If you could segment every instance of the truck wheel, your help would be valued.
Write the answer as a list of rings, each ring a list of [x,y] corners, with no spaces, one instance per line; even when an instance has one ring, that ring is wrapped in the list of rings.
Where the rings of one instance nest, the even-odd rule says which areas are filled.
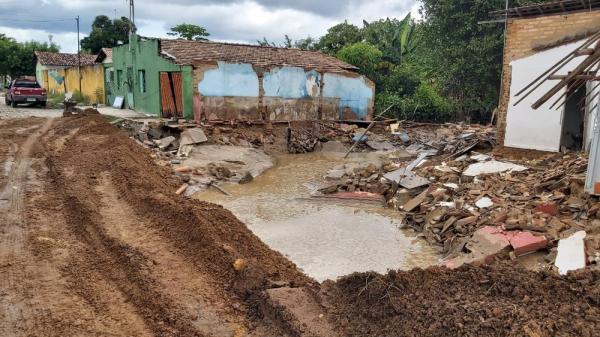
[[[47,106],[47,102],[46,101],[42,101],[40,104],[40,106],[45,108]]]
[[[14,108],[18,107],[17,106],[17,102],[13,100],[12,102],[11,100],[11,106]]]
[[[11,102],[10,101],[8,98],[8,96],[5,96],[5,103],[6,105],[10,105]]]

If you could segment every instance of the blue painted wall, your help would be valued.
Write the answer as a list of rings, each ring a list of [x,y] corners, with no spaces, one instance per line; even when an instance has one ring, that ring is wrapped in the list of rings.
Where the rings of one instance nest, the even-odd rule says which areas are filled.
[[[199,92],[204,96],[230,96],[253,97],[258,97],[259,93],[259,85],[258,76],[250,64],[235,64],[218,61],[218,69],[211,69],[204,72],[204,78],[198,85]]]
[[[339,112],[341,117],[345,107],[350,107],[353,112],[361,119],[365,118],[368,114],[369,106],[370,101],[373,99],[374,90],[368,85],[363,76],[352,78],[338,74],[326,73],[324,76],[324,97],[333,98],[340,98],[340,103]]]
[[[319,89],[320,75],[315,71],[306,71],[302,68],[296,67],[283,67],[281,68],[275,68],[264,74],[263,84],[265,92],[265,96],[279,97],[289,99],[297,99],[313,97],[319,97]]]
[[[207,97],[259,97],[259,78],[251,64],[235,64],[219,61],[217,68],[204,71],[202,80],[197,85],[201,95]],[[285,99],[313,99],[317,105],[320,94],[320,74],[315,70],[308,71],[298,67],[278,67],[264,73],[263,82],[264,96]],[[341,118],[346,107],[350,108],[359,119],[364,119],[368,116],[370,104],[373,102],[374,88],[369,86],[368,80],[362,76],[353,77],[341,74],[326,73],[323,78],[324,86],[323,97],[340,99],[338,115]]]

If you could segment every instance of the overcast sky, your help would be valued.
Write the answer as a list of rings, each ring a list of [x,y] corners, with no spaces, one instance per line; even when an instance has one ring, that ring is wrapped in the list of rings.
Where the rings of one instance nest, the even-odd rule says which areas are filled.
[[[136,24],[141,35],[156,37],[167,37],[166,33],[170,27],[183,22],[204,26],[211,33],[210,40],[254,43],[263,36],[272,41],[281,42],[285,33],[295,40],[308,36],[317,37],[323,35],[329,27],[346,19],[360,26],[363,19],[370,21],[386,17],[401,18],[409,12],[416,15],[418,11],[417,0],[220,0],[135,0]],[[21,41],[31,40],[48,41],[50,34],[54,42],[60,44],[62,52],[74,52],[77,48],[76,22],[73,18],[80,15],[82,37],[89,33],[91,24],[96,15],[119,16],[129,16],[128,4],[126,0],[0,0],[0,32]]]

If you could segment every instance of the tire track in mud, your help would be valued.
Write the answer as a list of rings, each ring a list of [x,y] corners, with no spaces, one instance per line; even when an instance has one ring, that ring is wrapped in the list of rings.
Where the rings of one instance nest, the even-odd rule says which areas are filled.
[[[32,132],[23,143],[16,155],[8,176],[7,182],[0,194],[0,200],[5,201],[0,204],[0,216],[2,220],[2,225],[0,229],[0,236],[2,244],[0,246],[0,270],[2,270],[2,277],[0,277],[0,306],[3,310],[1,327],[8,330],[3,332],[3,336],[13,336],[16,331],[27,329],[33,315],[30,311],[31,307],[28,303],[27,289],[23,288],[23,280],[28,279],[27,270],[17,262],[24,257],[24,243],[26,239],[26,226],[24,210],[24,195],[27,182],[27,175],[31,161],[31,152],[38,139],[49,130],[53,123],[54,119],[47,119],[38,129]]]
[[[49,170],[48,176],[55,194],[62,202],[63,215],[69,230],[87,249],[63,271],[72,278],[74,290],[93,306],[102,306],[102,294],[95,293],[94,281],[89,280],[90,269],[100,275],[125,298],[126,302],[132,305],[137,315],[141,318],[153,336],[204,336],[192,323],[195,318],[191,316],[175,303],[165,290],[153,277],[153,263],[137,249],[109,235],[104,228],[103,219],[98,202],[101,198],[86,181],[82,181],[78,175],[71,173],[77,171],[76,167],[64,166],[59,155],[48,156],[46,163]],[[64,151],[69,151],[70,138]]]
[[[152,264],[152,273],[162,289],[169,289],[169,294],[193,320],[192,324],[197,329],[215,337],[241,336],[245,330],[244,326],[234,317],[226,312],[226,307],[210,299],[226,294],[210,295],[211,289],[207,275],[200,272],[189,262],[183,257],[156,231],[145,227],[143,219],[139,219],[128,204],[120,198],[108,174],[102,174],[95,189],[101,196],[101,212],[104,228],[108,235],[135,248],[150,259]]]

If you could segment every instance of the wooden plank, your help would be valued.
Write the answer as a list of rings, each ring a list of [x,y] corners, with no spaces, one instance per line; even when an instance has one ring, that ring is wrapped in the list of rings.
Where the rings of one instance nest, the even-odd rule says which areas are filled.
[[[600,80],[600,76],[598,76],[589,74],[587,75],[576,75],[574,78],[574,79],[590,81],[595,81]],[[568,76],[566,75],[553,75],[548,77],[548,80],[561,80],[566,78]]]
[[[586,48],[578,50],[575,53],[576,56],[592,55],[594,53],[594,49],[592,48]]]
[[[182,76],[181,72],[171,72],[172,78],[174,96],[175,112],[175,117],[183,117],[183,108],[182,85]]]
[[[165,72],[161,72],[160,75],[161,99],[161,105],[162,117],[167,118],[172,118],[175,114],[175,105],[172,94],[170,76],[169,78],[169,73]]]
[[[532,109],[537,109],[553,97],[557,93],[569,83],[576,76],[587,70],[589,67],[594,65],[600,58],[600,47],[596,47],[595,53],[587,58],[572,71],[567,77],[557,84],[550,90],[532,105]]]

